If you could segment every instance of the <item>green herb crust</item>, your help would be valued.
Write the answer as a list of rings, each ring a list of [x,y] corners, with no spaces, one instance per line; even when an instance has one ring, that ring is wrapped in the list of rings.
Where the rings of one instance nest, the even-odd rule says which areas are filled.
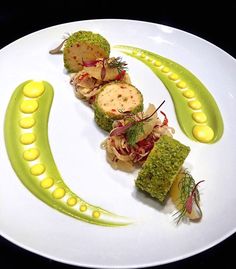
[[[108,132],[110,132],[112,129],[112,125],[115,119],[115,117],[110,116],[105,113],[104,112],[100,107],[95,105],[94,110],[95,116],[95,120],[98,126],[102,128],[104,130]]]
[[[79,31],[74,33],[66,40],[65,45],[63,51],[64,61],[64,65],[66,69],[70,72],[76,72],[82,70],[82,62],[89,60],[94,60],[98,58],[108,58],[110,53],[110,45],[108,41],[104,37],[99,34],[94,33],[89,31]]]
[[[178,141],[168,136],[162,136],[155,144],[145,163],[143,164],[142,168],[139,173],[135,183],[138,188],[148,193],[153,197],[158,199],[161,203],[164,201],[169,190],[174,180],[181,168],[184,162],[190,151],[190,148],[182,144]]]
[[[143,110],[143,97],[140,91],[132,85],[122,82],[112,82],[105,85],[101,90],[97,96],[94,105],[95,120],[98,125],[99,126],[106,131],[111,131],[113,127],[112,126],[114,120],[122,119],[124,116],[124,114],[118,111],[126,111],[127,107],[130,112],[135,114]]]
[[[120,119],[124,116],[113,116],[105,113],[102,109],[97,106],[94,107],[95,116],[95,120],[99,127],[100,127],[104,130],[108,132],[109,132],[113,129],[112,125],[115,119],[116,120]],[[137,112],[143,111],[143,103],[140,104],[140,105],[135,108],[132,112],[134,114],[139,113]]]

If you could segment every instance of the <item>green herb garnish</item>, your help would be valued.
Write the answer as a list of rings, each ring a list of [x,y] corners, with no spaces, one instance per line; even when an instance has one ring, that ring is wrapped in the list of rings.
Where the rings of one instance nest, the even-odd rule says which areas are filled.
[[[144,122],[142,121],[138,121],[140,122],[137,122],[130,127],[127,132],[126,135],[127,140],[128,144],[132,146],[136,144],[137,140],[138,137],[140,133],[144,133]]]
[[[111,136],[117,136],[126,134],[127,142],[129,145],[134,146],[137,141],[137,139],[140,133],[143,132],[144,132],[144,122],[145,122],[149,121],[152,116],[158,111],[163,104],[164,104],[165,100],[164,100],[152,114],[146,117],[143,116],[143,113],[141,113],[141,117],[138,116],[127,111],[125,112],[121,111],[123,110],[118,110],[119,112],[124,114],[125,116],[124,118],[128,123],[123,126],[114,128],[111,132],[110,135]]]
[[[143,114],[140,115],[142,115],[140,119],[134,121],[134,122],[128,129],[126,133],[127,143],[132,146],[135,145],[140,134],[140,133],[144,133],[144,122],[148,122],[153,115],[158,111],[163,104],[164,104],[165,100],[164,100],[154,112],[150,115],[146,117],[143,117]]]
[[[118,72],[119,73],[120,73],[125,70],[126,72],[127,68],[127,64],[124,60],[123,62],[121,57],[115,57],[117,58],[112,58],[107,61],[108,66],[111,68],[116,68]]]
[[[176,219],[178,224],[184,217],[185,217],[186,213],[191,214],[194,204],[197,208],[199,213],[199,219],[201,219],[202,215],[202,211],[200,207],[200,195],[197,186],[205,180],[199,181],[197,184],[191,174],[186,169],[181,173],[183,173],[183,177],[180,182],[179,181],[178,187],[180,191],[179,201],[178,202],[177,207],[180,208],[178,212],[176,212],[177,216]]]

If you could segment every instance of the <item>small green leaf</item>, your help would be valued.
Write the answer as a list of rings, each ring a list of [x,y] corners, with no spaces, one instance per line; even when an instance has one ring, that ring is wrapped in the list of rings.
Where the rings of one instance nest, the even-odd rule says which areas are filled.
[[[144,133],[144,122],[137,122],[131,126],[128,130],[126,134],[128,144],[132,146],[136,144],[137,140],[138,137],[140,133]]]

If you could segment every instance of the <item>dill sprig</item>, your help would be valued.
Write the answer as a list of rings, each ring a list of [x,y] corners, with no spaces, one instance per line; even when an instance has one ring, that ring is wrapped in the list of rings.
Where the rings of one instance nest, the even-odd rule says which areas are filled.
[[[179,191],[180,191],[179,200],[177,206],[179,208],[180,208],[178,212],[175,213],[177,222],[177,224],[184,218],[187,213],[190,215],[195,204],[199,212],[199,220],[202,216],[202,212],[200,206],[200,196],[197,186],[204,180],[197,182],[196,184],[194,179],[187,169],[186,169],[180,173],[183,175],[183,176],[181,180],[178,185]]]
[[[160,108],[164,103],[166,101],[164,100],[152,114],[146,117],[144,117],[143,113],[141,113],[141,117],[137,120],[134,120],[134,122],[128,129],[126,133],[126,136],[128,144],[132,146],[137,142],[137,138],[138,138],[140,133],[144,133],[144,122],[148,122],[151,118]]]
[[[124,114],[124,120],[128,122],[124,126],[118,127],[115,128],[111,131],[110,136],[122,135],[126,135],[127,142],[128,144],[134,146],[137,141],[137,139],[140,133],[145,131],[144,130],[144,122],[145,122],[149,121],[154,114],[158,111],[163,104],[164,104],[165,100],[164,100],[152,114],[148,116],[144,117],[144,115],[142,111],[140,117],[138,114],[134,114],[128,111],[124,112],[122,110],[118,110],[119,112]]]
[[[127,142],[129,145],[134,146],[137,141],[137,137],[138,137],[140,133],[144,133],[144,122],[142,121],[138,121],[140,122],[137,122],[131,126],[128,130],[126,134]]]
[[[110,58],[107,63],[110,68],[116,68],[118,72],[119,73],[121,73],[124,69],[125,71],[129,68],[127,68],[127,64],[124,60],[123,62],[121,57],[115,57],[117,58],[113,57],[115,58]]]

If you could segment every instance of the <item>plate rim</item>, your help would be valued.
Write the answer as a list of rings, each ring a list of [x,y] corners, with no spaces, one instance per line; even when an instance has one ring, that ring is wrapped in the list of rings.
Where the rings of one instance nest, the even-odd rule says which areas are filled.
[[[121,21],[124,22],[130,22],[141,23],[149,25],[158,26],[163,26],[171,29],[181,33],[182,34],[190,36],[199,39],[204,42],[208,45],[213,47],[222,53],[236,64],[236,59],[231,55],[227,52],[213,43],[199,36],[181,29],[172,26],[146,21],[141,20],[110,18],[103,19],[93,19],[74,21],[49,26],[25,35],[13,41],[0,49],[0,55],[5,49],[18,42],[19,40],[27,38],[32,35],[51,29],[55,27],[66,27],[66,25],[78,23],[95,22],[99,21],[104,22],[112,21],[117,22]],[[112,266],[105,265],[96,265],[96,268],[138,268],[143,267],[156,266],[175,262],[192,257],[205,251],[210,249],[223,241],[233,235],[236,231],[236,227],[232,230],[227,233],[222,237],[212,242],[207,245],[203,249],[197,250],[187,254],[180,257],[176,257],[172,259],[169,259],[160,263],[147,263],[129,266],[116,265]],[[52,259],[58,262],[70,265],[79,266],[85,266],[91,268],[93,268],[95,265],[89,264],[85,264],[81,263],[75,264],[74,262],[66,261],[52,255],[44,254],[37,250],[18,241],[4,233],[1,229],[0,231],[0,235],[7,240],[15,245],[40,256],[44,258]]]

